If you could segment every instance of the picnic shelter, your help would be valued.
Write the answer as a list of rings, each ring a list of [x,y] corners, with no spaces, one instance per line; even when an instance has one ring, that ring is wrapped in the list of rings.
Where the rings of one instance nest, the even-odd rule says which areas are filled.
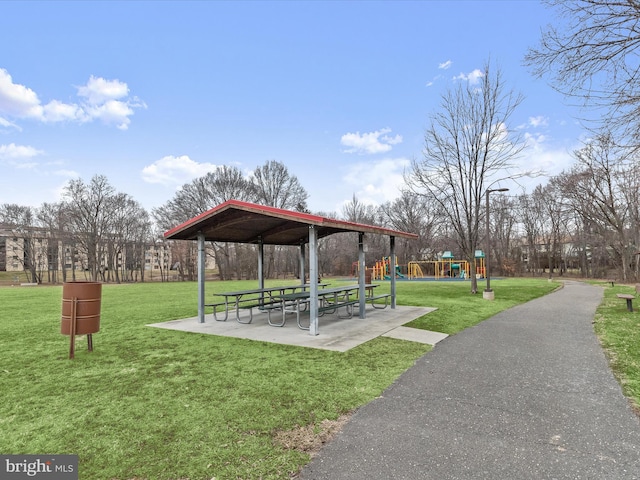
[[[389,237],[389,255],[391,263],[391,271],[395,271],[396,262],[395,247],[395,238],[416,239],[416,234],[394,230],[382,227],[345,221],[236,200],[229,200],[167,231],[164,235],[165,239],[198,241],[197,269],[198,273],[198,322],[205,323],[205,241],[253,244],[258,245],[258,289],[264,289],[263,259],[264,255],[264,245],[279,245],[298,246],[300,250],[300,282],[305,285],[306,246],[308,245],[309,265],[309,303],[310,321],[309,334],[319,335],[318,324],[318,239],[337,233],[358,232],[359,300],[358,310],[360,319],[365,317],[365,235],[384,235]],[[393,310],[396,305],[396,279],[392,274],[390,306]]]

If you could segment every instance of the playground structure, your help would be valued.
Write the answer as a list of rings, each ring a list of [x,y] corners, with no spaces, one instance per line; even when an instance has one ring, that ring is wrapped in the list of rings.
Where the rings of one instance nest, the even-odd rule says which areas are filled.
[[[389,257],[385,257],[381,260],[376,262],[375,266],[372,269],[372,280],[390,280],[390,264],[391,262]],[[402,273],[400,265],[396,265],[396,278],[404,279],[405,275]]]
[[[432,261],[415,261],[409,262],[407,266],[400,265],[396,265],[396,279],[406,279],[410,280],[419,279],[427,279],[431,278],[436,280],[447,279],[456,279],[463,280],[468,279],[472,271],[472,267],[467,260],[456,260],[451,251],[445,251],[440,260]],[[366,275],[367,281],[372,280],[390,280],[390,257],[385,257],[376,262],[374,266],[366,269]],[[485,256],[483,250],[476,250],[474,266],[476,278],[485,278],[486,267],[485,266]],[[354,276],[358,273],[358,262],[354,262],[352,272]]]
[[[365,281],[368,283],[373,280],[390,280],[390,257],[385,257],[378,261],[377,260],[373,267],[367,267],[365,270]],[[406,275],[402,271],[402,266],[396,264],[396,278],[401,279],[406,279]],[[359,264],[357,261],[352,263],[352,276],[357,276],[359,273]]]
[[[417,261],[409,262],[407,270],[409,279],[418,279],[422,278],[433,277],[437,280],[445,278],[450,278],[467,279],[471,274],[471,267],[468,261],[464,260],[456,260],[451,251],[445,251],[440,260],[432,261]],[[475,272],[476,278],[485,278],[485,256],[483,250],[475,250]]]
[[[413,261],[408,264],[408,275],[409,279],[418,279],[432,277],[438,280],[446,278],[457,278],[462,280],[469,277],[469,262],[462,260],[453,260],[423,261]]]

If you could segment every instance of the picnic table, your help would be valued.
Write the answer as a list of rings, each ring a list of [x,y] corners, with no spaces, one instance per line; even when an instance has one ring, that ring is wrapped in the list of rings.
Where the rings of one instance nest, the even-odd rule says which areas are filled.
[[[253,308],[265,309],[276,304],[280,304],[279,297],[288,292],[293,293],[300,289],[303,291],[311,286],[308,284],[296,284],[298,285],[279,286],[251,289],[227,292],[215,293],[213,295],[225,299],[218,302],[204,305],[213,308],[213,316],[216,321],[227,321],[230,309],[234,309],[237,322],[247,324],[252,322]],[[240,316],[240,309],[249,310],[249,319],[243,321]],[[218,307],[223,307],[224,311],[224,318],[217,318],[222,315],[222,311],[218,312]],[[327,283],[318,285],[326,286]]]
[[[337,314],[339,318],[351,318],[353,315],[353,305],[361,303],[358,294],[360,287],[359,285],[348,285],[317,290],[318,300],[318,314],[323,315],[328,312]],[[271,320],[271,313],[270,309],[268,323],[273,326],[284,326],[286,322],[286,313],[295,313],[298,327],[304,330],[309,330],[309,326],[302,326],[300,318],[300,312],[305,310],[310,300],[311,291],[303,290],[305,291],[278,294],[273,296],[279,298],[280,304],[276,307],[282,311],[282,318],[280,322],[275,322]],[[369,300],[373,304],[374,299],[385,298],[389,295],[374,296],[373,291],[379,284],[365,284],[366,296],[365,301]],[[339,312],[341,308],[345,309],[346,315],[341,316]]]

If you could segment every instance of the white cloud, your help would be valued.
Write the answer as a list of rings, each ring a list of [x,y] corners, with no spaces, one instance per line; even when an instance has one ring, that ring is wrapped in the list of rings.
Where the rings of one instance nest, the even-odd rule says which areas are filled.
[[[35,157],[45,154],[44,152],[33,147],[12,143],[7,145],[0,145],[0,165],[5,165],[17,170],[31,170],[35,169],[39,166],[39,162],[34,160]]]
[[[529,146],[533,146],[539,148],[543,148],[542,145],[547,139],[547,136],[541,133],[533,134],[527,132],[524,137],[526,142]]]
[[[94,105],[105,103],[111,100],[127,97],[129,93],[129,89],[126,83],[121,82],[118,80],[109,80],[99,77],[95,77],[92,75],[86,85],[78,87],[78,95],[81,97],[86,98],[87,103]]]
[[[89,80],[85,86],[78,87],[78,95],[85,99],[82,105],[83,112],[88,120],[98,119],[108,125],[115,125],[122,130],[126,130],[131,122],[130,116],[134,115],[134,108],[146,108],[146,104],[135,97],[129,97],[129,89],[127,84],[118,80],[107,80],[103,78],[91,76]]]
[[[575,148],[569,146],[553,145],[549,144],[549,138],[542,134],[534,134],[525,133],[524,137],[526,143],[526,147],[522,153],[519,163],[520,167],[517,171],[521,172],[528,171],[537,174],[531,177],[525,177],[521,178],[510,187],[515,193],[522,189],[530,194],[537,185],[545,185],[550,178],[559,174],[567,170],[574,164],[575,160],[571,153]]]
[[[44,153],[43,151],[35,149],[34,147],[21,145],[17,145],[14,143],[6,145],[0,145],[0,160],[8,160],[12,161],[25,159],[29,159]]]
[[[135,97],[129,97],[129,89],[126,83],[115,80],[107,80],[103,78],[91,76],[86,85],[77,87],[77,92],[80,99],[80,103],[65,103],[55,99],[43,105],[35,92],[26,86],[14,83],[12,78],[6,70],[0,68],[0,126],[20,128],[6,118],[23,119],[31,119],[43,122],[58,122],[71,121],[80,123],[89,122],[97,119],[108,125],[115,125],[122,130],[127,129],[130,123],[130,118],[134,113],[134,108],[146,108],[146,105]]]
[[[146,105],[135,97],[129,98],[129,89],[127,84],[118,80],[107,80],[103,78],[91,76],[89,80],[85,86],[78,87],[78,95],[86,100],[83,105],[84,112],[91,119],[100,119],[103,123],[116,125],[120,130],[126,130],[131,122],[130,118],[134,113],[133,109],[141,107],[146,108]]]
[[[0,68],[0,113],[7,116],[23,118],[35,117],[36,118],[41,117],[41,110],[40,101],[36,93],[32,90],[22,85],[13,83],[12,78],[6,70]]]
[[[450,59],[446,61],[438,64],[438,69],[443,70],[447,70],[451,67],[453,63]],[[439,75],[434,76],[432,80],[427,82],[425,85],[426,87],[430,87],[434,85],[436,81],[442,78],[443,77],[441,74],[437,74]]]
[[[410,160],[403,158],[388,158],[382,160],[371,162],[363,162],[355,164],[349,166],[349,172],[342,178],[345,184],[352,187],[353,192],[361,203],[375,205],[379,205],[388,201],[392,201],[400,196],[400,190],[405,184],[403,173],[405,168],[410,165]]]
[[[53,175],[58,176],[59,176],[71,179],[74,178],[79,178],[80,174],[77,172],[73,170],[60,169],[53,172]]]
[[[90,105],[85,107],[87,114],[92,118],[99,119],[108,124],[115,124],[120,130],[126,130],[130,123],[130,117],[134,112],[127,103],[114,100],[110,100],[106,102],[98,105]]]
[[[427,82],[425,86],[430,87],[434,85],[436,81],[442,78],[442,75],[436,75],[431,81]]]
[[[401,135],[390,136],[386,135],[392,131],[388,127],[377,131],[360,134],[360,132],[344,134],[341,138],[341,144],[349,148],[343,151],[346,153],[371,154],[383,153],[391,150],[393,145],[403,142]]]
[[[78,105],[72,104],[66,104],[54,99],[42,108],[42,120],[48,122],[79,121],[81,122],[85,120],[86,116],[82,109]]]
[[[142,177],[145,182],[177,187],[192,180],[216,169],[216,165],[209,163],[199,163],[191,159],[186,154],[178,157],[172,156],[166,156],[143,168],[142,173]]]
[[[461,73],[453,78],[455,80],[459,80],[468,81],[472,85],[478,84],[481,78],[484,77],[484,72],[478,69],[476,69],[471,72],[467,74]]]
[[[548,118],[543,116],[537,116],[535,117],[529,117],[529,125],[535,128],[548,126]]]
[[[16,129],[16,130],[21,131],[20,127],[14,123],[7,120],[1,117],[0,118],[0,127]]]

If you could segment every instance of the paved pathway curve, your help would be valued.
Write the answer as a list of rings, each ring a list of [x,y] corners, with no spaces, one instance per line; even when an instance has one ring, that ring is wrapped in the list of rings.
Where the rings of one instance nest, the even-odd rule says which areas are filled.
[[[640,479],[640,421],[630,408],[609,368],[592,326],[595,311],[602,298],[602,288],[575,282],[566,282],[564,289],[503,312],[474,327],[447,338],[424,356],[377,399],[357,411],[344,428],[302,472],[301,479],[411,479],[610,479],[614,480]]]

